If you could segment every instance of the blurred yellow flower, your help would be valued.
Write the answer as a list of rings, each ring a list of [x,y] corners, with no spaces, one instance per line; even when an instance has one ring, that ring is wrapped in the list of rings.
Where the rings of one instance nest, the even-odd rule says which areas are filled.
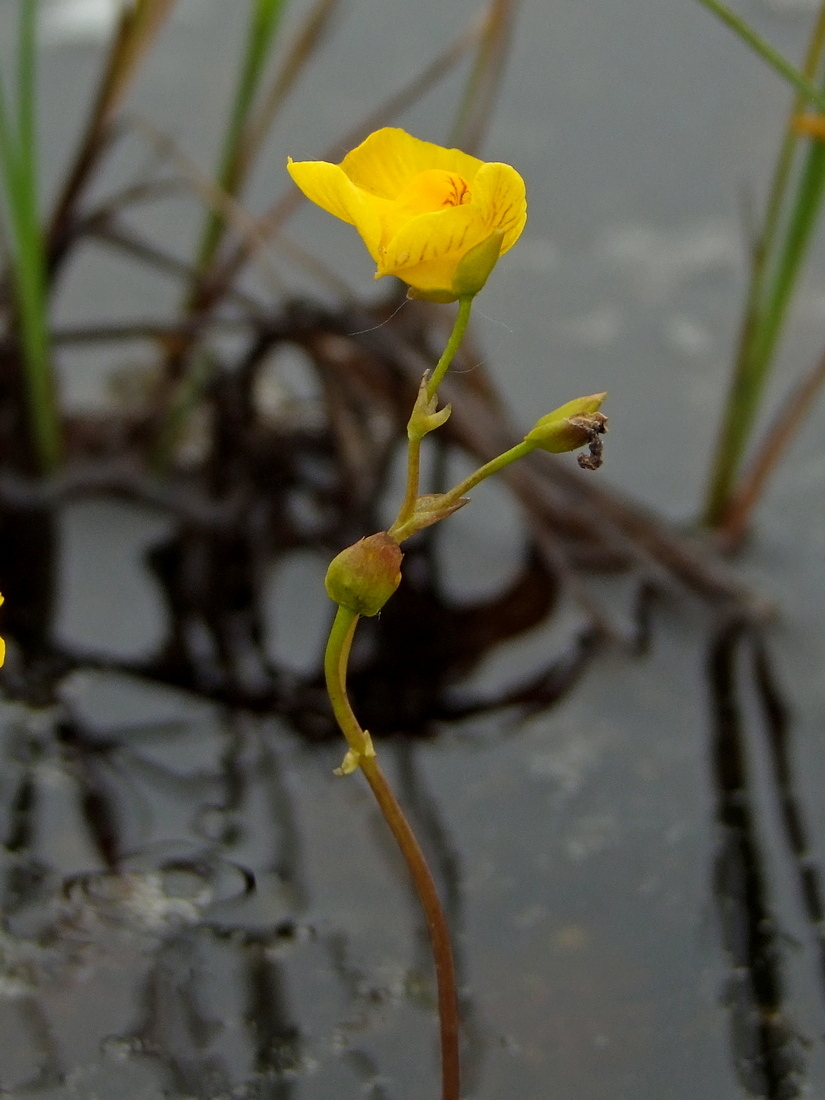
[[[523,231],[527,212],[524,180],[508,164],[484,162],[463,152],[422,141],[397,128],[383,128],[370,135],[338,165],[322,162],[296,162],[289,158],[287,167],[294,181],[310,200],[357,229],[377,266],[375,278],[395,274],[423,296],[446,301],[479,290],[498,257],[514,245]],[[491,240],[493,248],[480,249],[456,278],[457,268],[468,253]]]

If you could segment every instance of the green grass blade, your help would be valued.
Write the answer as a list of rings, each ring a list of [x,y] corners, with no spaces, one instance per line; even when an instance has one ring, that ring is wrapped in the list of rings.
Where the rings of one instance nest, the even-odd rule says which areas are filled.
[[[719,0],[697,0],[731,29],[771,67],[795,88],[805,101],[815,106],[820,112],[825,113],[825,94],[761,36],[743,19],[738,16]]]
[[[64,240],[67,227],[71,225],[77,203],[107,145],[113,124],[149,51],[171,15],[177,0],[137,0],[132,7],[124,5],[108,50],[82,136],[50,217],[49,244],[51,273],[64,252]]]
[[[308,14],[299,32],[266,90],[261,95],[259,105],[250,118],[237,154],[239,175],[243,177],[248,173],[264,142],[278,111],[293,89],[311,58],[323,41],[341,4],[341,0],[318,0]]]
[[[751,276],[735,366],[710,475],[703,519],[710,527],[723,523],[743,461],[796,285],[820,217],[825,191],[825,148],[819,142],[809,143],[799,174],[792,171],[800,139],[792,130],[790,121],[780,149],[769,198],[764,228],[753,251]],[[820,66],[825,48],[825,5],[823,1],[811,37],[804,65],[805,78],[810,81]],[[800,95],[790,109],[791,118],[802,110],[805,101]],[[787,196],[793,184],[793,196]]]
[[[36,0],[25,0],[20,11],[16,103],[18,119],[15,134],[5,97],[0,90],[0,154],[11,271],[26,385],[28,409],[37,464],[43,473],[56,467],[60,457],[60,430],[48,327],[44,241],[38,213],[38,179],[35,114],[36,104]]]
[[[722,519],[747,446],[801,269],[809,250],[825,196],[825,146],[815,142],[808,151],[787,222],[760,302],[753,317],[728,398],[721,434],[722,441],[716,460],[707,504],[706,521],[714,526]]]
[[[247,124],[268,62],[275,42],[286,0],[253,0],[254,5],[247,38],[246,53],[241,68],[230,118],[224,138],[217,176],[217,181],[224,192],[235,197],[242,176],[241,167],[243,161],[240,153],[243,147]],[[215,253],[226,225],[223,215],[219,211],[213,210],[207,215],[196,260],[196,271],[203,272],[208,267]]]
[[[479,42],[450,133],[450,143],[468,152],[477,154],[498,96],[517,14],[517,0],[491,0],[479,38]]]
[[[771,267],[764,294],[761,312],[761,322],[754,331],[751,356],[761,379],[774,354],[790,301],[820,217],[825,190],[825,145],[815,140],[807,151],[787,222],[783,230],[775,261]]]

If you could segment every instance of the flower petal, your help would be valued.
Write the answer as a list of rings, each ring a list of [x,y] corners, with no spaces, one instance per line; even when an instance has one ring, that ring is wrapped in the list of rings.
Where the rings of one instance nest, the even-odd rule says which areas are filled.
[[[296,162],[289,158],[287,168],[293,180],[308,199],[337,218],[355,226],[362,237],[374,261],[378,262],[378,253],[382,232],[382,221],[379,210],[380,201],[366,194],[352,183],[340,166],[321,161]]]
[[[389,243],[378,263],[378,275],[395,274],[418,290],[450,289],[457,264],[464,254],[490,234],[473,203],[415,217],[405,223]]]
[[[527,216],[526,191],[524,181],[517,171],[508,164],[491,162],[482,165],[473,183],[472,194],[472,206],[478,209],[479,215],[489,231],[500,228],[504,233],[501,253],[505,253],[516,243],[524,228]]]
[[[431,169],[438,169],[459,174],[470,184],[484,162],[457,149],[448,149],[416,138],[399,128],[387,127],[374,132],[344,158],[340,167],[357,186],[370,194],[394,200],[416,175]]]

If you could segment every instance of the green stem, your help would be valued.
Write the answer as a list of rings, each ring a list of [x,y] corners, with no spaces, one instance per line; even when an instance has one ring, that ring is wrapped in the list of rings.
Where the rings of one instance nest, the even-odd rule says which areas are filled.
[[[36,80],[36,0],[25,0],[20,9],[16,113],[18,122],[15,128],[0,85],[0,177],[8,224],[7,233],[15,311],[14,321],[19,339],[34,459],[41,473],[48,473],[58,465],[61,450],[59,417],[48,326],[45,247],[38,209],[38,167],[35,116]]]
[[[537,444],[531,441],[525,440],[491,460],[450,490],[437,498],[439,509],[447,509],[458,502],[482,481],[536,449]],[[397,519],[388,532],[400,544],[421,529],[420,517],[411,514],[402,522]]]
[[[525,440],[491,460],[445,494],[444,503],[448,504],[456,501],[468,493],[482,481],[498,472],[505,467],[527,455],[537,448],[537,444],[531,441]]]
[[[391,531],[407,522],[413,515],[417,498],[419,494],[421,437],[416,436],[408,438],[408,451],[407,474],[405,496]]]
[[[795,194],[789,197],[793,157],[799,138],[792,131],[790,123],[780,148],[763,228],[752,253],[751,275],[733,371],[706,490],[703,521],[709,527],[724,525],[764,391],[798,277],[818,223],[825,187],[825,147],[819,142],[809,143],[801,169],[796,177]],[[813,77],[820,63],[825,45],[825,2],[816,20],[804,62],[805,77]],[[791,118],[802,110],[804,100],[799,96],[792,105]]]
[[[459,1100],[460,1075],[458,1042],[459,1024],[456,977],[448,926],[429,867],[409,824],[377,762],[368,733],[362,729],[350,705],[346,688],[346,671],[354,633],[360,616],[355,612],[339,606],[330,633],[325,656],[325,677],[333,712],[391,830],[408,867],[425,914],[433,952],[437,983],[442,1065],[442,1100]]]
[[[346,689],[346,671],[353,637],[360,616],[355,612],[339,606],[328,639],[325,657],[325,670],[326,686],[336,720],[353,752],[359,756],[363,755],[367,749],[368,741],[350,705]]]
[[[413,515],[419,493],[421,444],[423,436],[414,424],[418,409],[416,405],[408,426],[408,457],[405,495],[392,529],[403,526]],[[431,401],[436,397],[438,388],[454,358],[460,346],[469,322],[474,297],[459,298],[459,306],[452,331],[446,346],[431,376],[427,382],[426,393],[427,400]]]
[[[769,478],[798,432],[800,425],[825,383],[825,355],[794,390],[761,440],[757,450],[731,496],[716,532],[721,537],[723,545],[729,549],[737,548],[741,543],[756,503],[763,492]]]
[[[459,298],[459,306],[453,329],[445,349],[430,378],[427,385],[427,397],[431,399],[436,393],[463,339],[470,317],[474,297]]]

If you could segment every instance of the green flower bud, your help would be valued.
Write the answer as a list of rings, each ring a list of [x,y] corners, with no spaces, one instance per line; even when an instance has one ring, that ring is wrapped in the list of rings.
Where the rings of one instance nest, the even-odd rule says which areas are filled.
[[[574,399],[541,418],[525,437],[526,441],[533,443],[536,447],[552,453],[560,453],[574,450],[592,443],[595,438],[606,431],[607,418],[598,411],[607,395],[606,392]]]
[[[462,257],[457,266],[453,277],[452,290],[457,298],[473,297],[482,289],[500,257],[504,236],[503,230],[495,230],[483,241],[471,249]]]
[[[364,538],[339,553],[333,560],[328,569],[325,582],[328,595],[337,604],[360,615],[375,616],[395,591],[401,580],[400,566],[403,554],[397,541],[385,531]]]

